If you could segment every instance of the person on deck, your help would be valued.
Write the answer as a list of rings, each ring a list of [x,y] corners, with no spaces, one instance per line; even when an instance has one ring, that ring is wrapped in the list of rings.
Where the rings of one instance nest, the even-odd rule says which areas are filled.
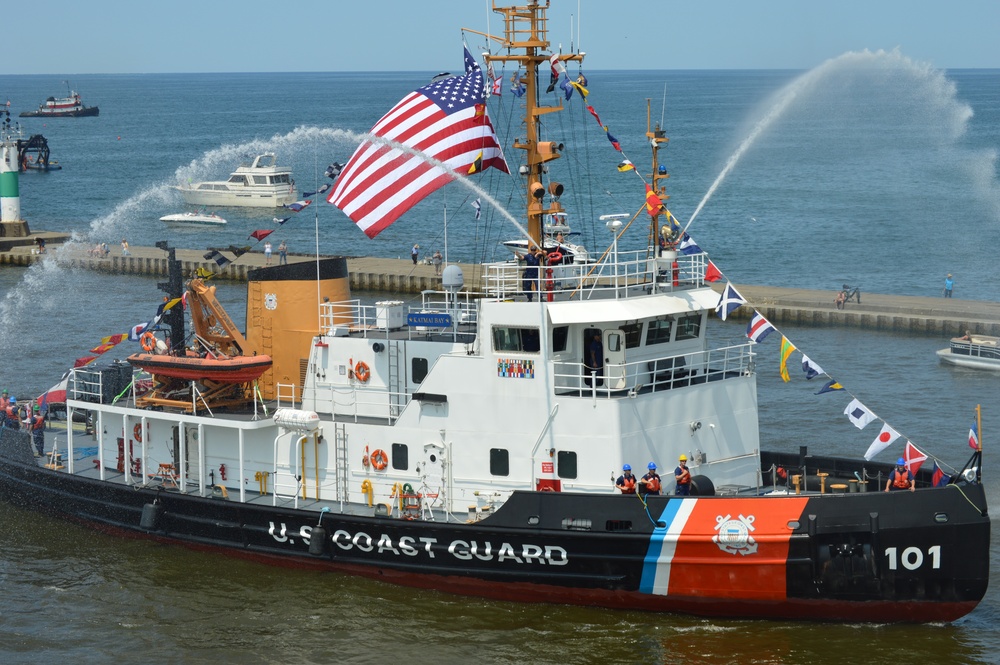
[[[687,456],[682,453],[679,457],[679,463],[674,472],[676,484],[675,491],[675,495],[682,496],[690,496],[691,478],[690,471],[687,466]]]
[[[536,288],[538,277],[538,268],[540,263],[539,254],[539,248],[532,246],[524,257],[525,267],[522,277],[522,290],[526,293],[526,297],[529,303],[533,300],[533,293]]]
[[[5,411],[5,426],[12,429],[20,429],[20,420],[17,411],[17,402],[15,397],[11,397]]]
[[[657,472],[655,463],[651,462],[648,465],[648,472],[638,481],[641,486],[640,491],[645,494],[652,495],[659,495],[662,486],[661,479]]]
[[[623,473],[616,481],[616,487],[620,490],[622,494],[635,494],[636,490],[636,478],[632,473],[630,464],[623,464]]]
[[[915,491],[915,480],[913,475],[907,468],[904,458],[898,458],[896,469],[890,474],[885,487],[885,492],[909,489],[911,491]]]
[[[40,411],[40,407],[36,404],[33,408],[33,413],[30,421],[30,425],[33,442],[37,451],[39,456],[44,455],[44,432],[45,420]]]

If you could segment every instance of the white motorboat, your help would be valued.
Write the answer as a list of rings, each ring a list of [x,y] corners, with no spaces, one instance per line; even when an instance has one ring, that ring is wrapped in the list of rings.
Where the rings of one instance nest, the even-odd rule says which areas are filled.
[[[962,337],[952,339],[948,348],[942,349],[936,352],[941,361],[959,366],[977,369],[1000,370],[1000,337],[968,334]]]
[[[290,168],[276,165],[275,153],[265,153],[256,156],[250,164],[241,164],[226,181],[205,181],[176,186],[188,204],[203,206],[254,207],[275,208],[296,201],[297,195]]]
[[[213,213],[200,212],[191,212],[172,214],[160,217],[160,221],[165,223],[198,225],[219,226],[224,225],[228,222],[223,218]]]

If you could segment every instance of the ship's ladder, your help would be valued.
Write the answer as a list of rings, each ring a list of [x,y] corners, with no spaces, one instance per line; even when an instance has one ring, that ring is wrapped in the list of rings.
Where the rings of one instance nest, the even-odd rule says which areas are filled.
[[[389,392],[390,416],[393,420],[400,415],[406,404],[405,393],[405,354],[401,341],[387,340],[388,358],[388,370],[387,385]]]
[[[334,442],[336,471],[335,475],[336,483],[336,495],[338,500],[343,502],[348,500],[348,492],[349,470],[348,458],[346,425],[343,423],[335,423]]]

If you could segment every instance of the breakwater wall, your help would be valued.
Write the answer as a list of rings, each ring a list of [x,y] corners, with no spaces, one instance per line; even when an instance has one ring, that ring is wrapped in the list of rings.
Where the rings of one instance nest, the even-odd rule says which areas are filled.
[[[833,303],[834,292],[747,285],[735,285],[753,307],[741,307],[729,316],[740,322],[749,320],[755,309],[775,324],[848,327],[946,337],[960,336],[967,331],[979,334],[1000,336],[1000,304],[986,301],[973,301],[926,296],[899,296],[863,293],[862,303],[849,302],[843,310],[838,310]],[[9,251],[0,251],[0,265],[28,267],[36,261],[55,260],[69,268],[92,270],[117,275],[167,276],[167,260],[165,252],[157,248],[134,247],[129,257],[113,252],[103,257],[91,255],[85,248],[68,245],[64,247],[48,247],[46,254],[36,254],[31,247],[16,247]],[[418,294],[424,290],[441,290],[441,278],[435,275],[433,266],[421,263],[414,266],[410,260],[366,257],[347,257],[351,290],[401,294]],[[194,275],[199,268],[215,273],[214,280],[246,281],[249,271],[267,266],[261,252],[248,252],[222,269],[213,261],[204,259],[204,251],[177,249],[176,254],[186,275]],[[467,290],[477,290],[480,282],[479,266],[461,264]],[[290,254],[288,262],[312,262],[316,257]],[[722,284],[713,287],[721,292]]]

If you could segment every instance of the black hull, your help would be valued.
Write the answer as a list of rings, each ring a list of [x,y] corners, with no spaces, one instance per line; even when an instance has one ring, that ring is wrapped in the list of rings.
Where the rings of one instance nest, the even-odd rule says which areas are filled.
[[[84,107],[83,109],[61,112],[47,112],[39,110],[35,111],[28,111],[20,113],[18,117],[95,117],[99,115],[99,107]]]
[[[178,543],[278,565],[340,571],[410,586],[512,601],[549,602],[695,614],[700,616],[892,622],[952,621],[972,611],[985,594],[989,572],[988,552],[990,531],[983,488],[977,484],[888,494],[880,492],[802,497],[649,497],[649,513],[664,523],[656,529],[636,496],[597,496],[552,492],[516,492],[491,518],[471,524],[418,521],[328,512],[322,514],[323,541],[312,542],[320,512],[195,496],[157,488],[141,488],[49,470],[36,465],[25,437],[5,432],[0,441],[0,498],[16,505],[79,522],[109,533]],[[756,539],[731,539],[728,553],[709,530],[681,525],[668,562],[659,548],[667,529],[675,529],[681,513],[721,523],[723,515],[757,516]],[[768,534],[764,523],[771,512],[794,525]],[[665,590],[664,564],[684,580],[679,589]]]

